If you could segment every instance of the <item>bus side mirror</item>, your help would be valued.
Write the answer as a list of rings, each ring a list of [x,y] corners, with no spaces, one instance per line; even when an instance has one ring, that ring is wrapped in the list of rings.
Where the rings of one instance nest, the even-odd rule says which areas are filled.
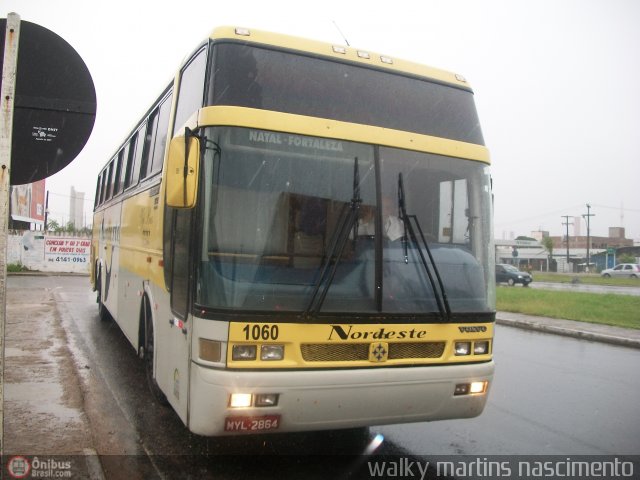
[[[192,136],[187,137],[179,136],[172,139],[170,143],[169,152],[168,165],[166,177],[166,202],[169,207],[178,208],[193,208],[196,202],[199,171],[200,141],[198,137]]]

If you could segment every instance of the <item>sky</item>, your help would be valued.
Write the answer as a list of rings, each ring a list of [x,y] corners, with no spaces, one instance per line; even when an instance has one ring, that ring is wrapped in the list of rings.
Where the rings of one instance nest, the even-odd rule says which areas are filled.
[[[184,57],[218,25],[243,26],[299,36],[357,47],[463,74],[472,86],[485,139],[491,154],[494,195],[494,230],[496,239],[507,239],[541,230],[560,236],[565,233],[564,216],[577,217],[578,232],[571,226],[568,234],[586,234],[585,214],[589,203],[591,236],[608,236],[609,227],[626,227],[626,237],[640,241],[640,30],[640,1],[630,0],[398,0],[392,2],[327,0],[313,4],[287,0],[245,0],[241,2],[208,0],[173,1],[157,0],[90,2],[83,0],[0,0],[0,18],[13,12],[58,34],[74,47],[87,64],[96,86],[97,112],[93,133],[82,152],[69,166],[47,180],[50,216],[65,224],[68,219],[70,186],[86,194],[85,211],[90,224],[97,173],[170,80]]]

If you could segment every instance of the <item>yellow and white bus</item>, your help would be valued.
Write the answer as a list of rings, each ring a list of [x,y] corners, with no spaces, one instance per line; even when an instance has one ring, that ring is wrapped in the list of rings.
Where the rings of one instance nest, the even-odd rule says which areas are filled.
[[[494,256],[489,162],[470,88],[463,77],[372,52],[254,30],[227,27],[216,29],[185,61],[176,76],[107,163],[97,180],[92,249],[92,282],[102,317],[112,316],[145,363],[153,394],[169,403],[192,432],[207,435],[335,429],[478,416],[483,410],[493,376],[492,341],[495,316]]]

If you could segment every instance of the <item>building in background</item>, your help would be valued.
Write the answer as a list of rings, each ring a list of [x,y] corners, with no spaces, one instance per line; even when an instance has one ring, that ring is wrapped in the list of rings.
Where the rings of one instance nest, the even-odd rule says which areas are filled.
[[[587,254],[587,236],[569,236],[568,245],[566,236],[550,236],[548,231],[534,231],[528,236],[521,236],[513,240],[496,240],[496,263],[506,263],[513,264],[524,270],[537,271],[554,271],[568,273],[585,271]],[[638,257],[640,253],[640,248],[633,245],[633,240],[625,238],[625,229],[621,227],[609,227],[609,237],[589,236],[590,271],[596,272],[614,265],[618,256],[625,253]],[[547,236],[554,244],[551,252],[544,246],[544,240]]]
[[[72,186],[70,190],[69,222],[72,223],[77,230],[81,229],[85,227],[84,214],[84,210],[85,192],[77,192],[73,186]]]
[[[598,249],[616,248],[625,247],[630,247],[634,245],[633,239],[629,239],[625,238],[625,229],[621,227],[609,227],[609,233],[608,237],[590,235],[589,240],[589,248]],[[569,237],[569,247],[577,249],[587,249],[587,236],[576,235]],[[554,249],[566,248],[566,236],[552,236]]]

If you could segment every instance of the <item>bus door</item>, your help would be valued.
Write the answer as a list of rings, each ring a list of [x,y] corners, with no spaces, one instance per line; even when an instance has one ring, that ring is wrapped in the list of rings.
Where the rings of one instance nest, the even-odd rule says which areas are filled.
[[[159,350],[162,354],[158,355],[159,367],[164,364],[164,368],[157,369],[157,380],[168,399],[186,424],[187,420],[188,390],[189,375],[190,345],[193,323],[189,318],[191,282],[190,271],[192,267],[193,209],[176,209],[167,207],[165,212],[164,249],[165,280],[170,291],[171,318],[169,322],[159,319],[158,334]]]

